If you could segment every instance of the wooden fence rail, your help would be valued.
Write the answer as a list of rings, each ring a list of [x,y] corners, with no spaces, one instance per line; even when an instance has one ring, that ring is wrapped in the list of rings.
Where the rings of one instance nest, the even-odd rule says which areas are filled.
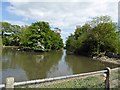
[[[104,70],[98,71],[87,73],[78,74],[65,76],[58,77],[52,78],[40,79],[27,81],[19,82],[14,82],[14,77],[10,77],[6,78],[6,83],[1,85],[0,84],[0,88],[14,88],[16,86],[21,86],[35,84],[41,83],[54,81],[59,80],[71,78],[77,77],[81,77],[86,76],[87,77],[97,75],[104,75],[105,79],[106,77],[105,82],[105,88],[108,90],[109,90],[110,86],[110,78],[111,70],[116,70],[119,68],[111,69],[108,67]]]

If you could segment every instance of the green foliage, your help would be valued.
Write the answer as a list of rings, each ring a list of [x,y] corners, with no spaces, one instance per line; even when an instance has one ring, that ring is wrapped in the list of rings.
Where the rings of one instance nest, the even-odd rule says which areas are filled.
[[[118,32],[118,52],[120,55],[120,29],[119,27],[117,34]]]
[[[1,31],[2,37],[3,45],[8,46],[18,46],[19,44],[20,39],[19,35],[21,34],[21,27],[17,25],[11,25],[10,23],[4,22],[0,22],[0,23],[2,27],[1,26]]]
[[[57,50],[62,48],[63,46],[63,42],[60,36],[61,35],[59,35],[50,29],[50,27],[48,23],[46,22],[35,22],[37,23],[32,23],[32,25],[28,27],[23,30],[23,33],[21,37],[20,45],[34,50],[39,50],[44,51],[48,50],[46,51],[53,50]]]
[[[49,23],[45,22],[36,22],[31,24],[33,25],[23,27],[23,26],[21,27],[17,25],[12,25],[9,23],[5,22],[1,22],[2,26],[1,30],[2,32],[2,37],[3,45],[8,46],[22,46],[24,48],[35,50],[45,51],[48,50],[46,51],[53,50],[57,50],[63,48],[63,42],[61,38],[60,34],[57,33],[50,29]]]
[[[77,27],[74,33],[74,35],[70,35],[67,40],[66,42],[66,46],[67,50],[68,51],[79,54],[86,55],[91,55],[103,53],[108,52],[118,53],[118,35],[116,31],[117,27],[117,25],[116,24],[112,22],[111,18],[108,16],[99,16],[101,17],[96,17],[90,22],[86,24],[81,27],[82,26]]]

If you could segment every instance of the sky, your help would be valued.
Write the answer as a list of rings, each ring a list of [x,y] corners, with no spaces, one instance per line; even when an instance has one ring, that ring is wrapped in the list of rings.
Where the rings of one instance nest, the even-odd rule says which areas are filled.
[[[42,21],[49,22],[51,28],[53,28],[57,27],[61,29],[61,36],[64,42],[65,42],[66,39],[72,32],[73,34],[77,25],[82,25],[89,21],[94,17],[103,15],[107,15],[111,16],[111,17],[114,22],[118,22],[118,1],[120,0],[57,0],[57,3],[56,0],[2,0],[2,2],[0,2],[0,12],[1,10],[2,14],[0,14],[0,20],[8,22],[12,24],[23,25],[31,25],[31,23],[38,21]]]

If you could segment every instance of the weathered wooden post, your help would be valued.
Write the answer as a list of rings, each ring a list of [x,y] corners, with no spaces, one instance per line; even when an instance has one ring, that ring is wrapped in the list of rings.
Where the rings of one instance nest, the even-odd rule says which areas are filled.
[[[5,79],[7,80],[6,81],[5,86],[6,90],[14,90],[14,77],[9,77]]]
[[[108,67],[106,67],[107,72],[105,72],[106,76],[105,82],[105,86],[106,90],[110,90],[110,79],[111,69]]]

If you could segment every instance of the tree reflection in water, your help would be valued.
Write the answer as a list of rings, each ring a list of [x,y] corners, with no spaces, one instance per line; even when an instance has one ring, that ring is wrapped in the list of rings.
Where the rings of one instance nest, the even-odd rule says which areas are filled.
[[[69,75],[73,74],[86,72],[98,70],[103,69],[107,66],[111,67],[115,67],[114,65],[110,64],[105,64],[91,60],[90,58],[80,56],[70,55],[66,55],[66,50],[60,51],[54,51],[41,53],[39,52],[31,52],[17,51],[13,49],[8,48],[4,48],[2,51],[2,76],[3,81],[4,81],[6,77],[10,76],[14,76],[15,77],[15,81],[21,81],[25,80],[38,79],[50,77],[54,77],[58,76]]]

